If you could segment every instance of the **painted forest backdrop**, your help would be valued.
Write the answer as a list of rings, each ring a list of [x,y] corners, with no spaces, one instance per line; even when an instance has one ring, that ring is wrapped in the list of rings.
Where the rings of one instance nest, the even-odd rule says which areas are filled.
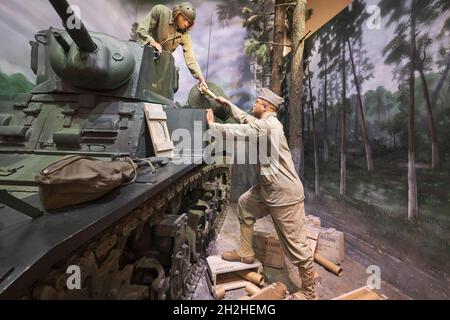
[[[357,0],[309,39],[305,49],[304,111],[305,115],[305,182],[319,195],[332,196],[364,208],[369,215],[374,215],[383,223],[380,227],[383,232],[399,238],[421,234],[427,240],[420,244],[450,252],[450,148],[450,2],[445,0],[374,1]],[[407,218],[414,223],[410,224],[403,222]]]
[[[450,0],[357,0],[304,42],[304,51],[302,41],[306,30],[304,20],[316,13],[306,9],[307,0],[245,0],[209,1],[193,0],[200,17],[192,33],[196,53],[203,70],[209,69],[209,80],[220,83],[234,103],[249,111],[257,87],[268,86],[286,97],[287,103],[280,115],[285,127],[299,172],[308,191],[307,200],[314,198],[324,202],[331,198],[362,213],[371,232],[386,239],[405,242],[409,251],[444,262],[442,269],[450,270],[450,72]],[[0,46],[0,94],[6,96],[31,90],[34,80],[29,64],[29,42],[37,30],[60,25],[47,0],[8,2],[0,4],[0,42],[7,45]],[[112,34],[121,39],[128,40],[134,23],[142,18],[154,4],[163,2],[172,5],[173,1],[119,0],[72,0],[71,3],[90,9],[81,11],[88,29]],[[179,49],[175,54],[177,63],[181,68],[181,89],[176,98],[183,105],[189,90],[195,83],[182,62],[182,56]],[[234,170],[234,200],[255,181],[247,168]],[[213,34],[209,42],[210,27]]]

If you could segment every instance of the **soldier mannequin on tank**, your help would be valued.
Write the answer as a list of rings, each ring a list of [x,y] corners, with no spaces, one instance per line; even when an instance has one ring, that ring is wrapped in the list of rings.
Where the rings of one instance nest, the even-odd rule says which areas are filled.
[[[304,192],[302,183],[295,169],[290,150],[283,132],[283,127],[277,118],[277,113],[285,100],[264,87],[253,105],[253,116],[246,113],[222,97],[216,98],[217,102],[230,108],[232,117],[239,124],[219,124],[214,122],[214,115],[211,109],[207,111],[207,121],[209,128],[229,137],[247,137],[254,134],[258,136],[268,134],[267,141],[278,156],[269,165],[258,161],[259,173],[259,183],[242,195],[238,202],[238,217],[240,225],[240,245],[239,250],[224,252],[221,258],[228,261],[237,261],[245,263],[254,263],[255,253],[252,246],[253,231],[256,220],[270,214],[283,249],[294,265],[298,267],[299,274],[302,281],[301,289],[292,295],[292,300],[316,299],[314,279],[313,254],[306,242],[306,233],[304,229]]]
[[[185,2],[175,6],[172,10],[164,5],[158,5],[154,6],[137,28],[138,42],[149,45],[159,52],[163,50],[173,53],[180,44],[183,48],[183,52],[186,64],[193,77],[199,81],[199,87],[202,91],[208,89],[207,85],[195,56],[189,30],[193,27],[196,16],[196,9],[189,3]]]

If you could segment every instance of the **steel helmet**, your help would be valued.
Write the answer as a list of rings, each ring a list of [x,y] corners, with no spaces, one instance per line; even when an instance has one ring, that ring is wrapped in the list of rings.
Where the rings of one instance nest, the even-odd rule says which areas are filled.
[[[181,14],[192,24],[194,23],[196,16],[196,11],[193,5],[187,2],[183,2],[175,6],[172,13],[174,19],[179,15],[177,14]]]

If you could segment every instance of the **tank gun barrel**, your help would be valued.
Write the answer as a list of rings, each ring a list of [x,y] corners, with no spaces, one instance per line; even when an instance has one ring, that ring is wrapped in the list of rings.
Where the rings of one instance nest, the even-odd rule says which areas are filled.
[[[78,21],[74,25],[76,26],[72,27],[67,25],[68,21],[72,19],[74,14],[70,8],[70,6],[67,0],[49,0],[49,1],[61,19],[64,27],[67,32],[72,39],[76,44],[81,51],[86,52],[93,52],[97,50],[97,46],[82,22]]]

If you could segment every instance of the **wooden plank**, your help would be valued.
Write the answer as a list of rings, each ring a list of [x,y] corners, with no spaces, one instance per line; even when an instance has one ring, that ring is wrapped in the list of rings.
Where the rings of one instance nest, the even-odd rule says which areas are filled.
[[[383,295],[383,296],[378,295],[377,293],[370,289],[366,286],[360,288],[344,294],[333,299],[331,300],[385,300],[388,298],[387,297]]]
[[[241,288],[244,288],[250,284],[252,283],[245,279],[244,279],[235,273],[226,273],[224,274],[217,274],[216,277],[215,286],[216,288],[220,286],[222,286],[225,290],[226,291],[233,290]]]
[[[144,107],[144,111],[147,125],[149,130],[152,143],[155,152],[155,156],[162,157],[166,157],[173,158],[174,156],[173,150],[175,146],[171,140],[167,125],[167,116],[163,109],[162,105],[155,104],[145,103]]]
[[[160,152],[173,150],[174,146],[173,142],[169,141],[163,141],[165,142],[155,143],[155,146],[158,153]]]
[[[165,112],[164,112],[149,110],[147,114],[147,118],[150,120],[167,120],[167,116]]]
[[[331,1],[327,0],[310,0],[307,4],[307,10],[312,9],[314,13],[306,23],[306,29],[307,31],[311,30],[312,32],[309,37],[342,11],[347,6],[353,2],[350,0],[335,0]]]

